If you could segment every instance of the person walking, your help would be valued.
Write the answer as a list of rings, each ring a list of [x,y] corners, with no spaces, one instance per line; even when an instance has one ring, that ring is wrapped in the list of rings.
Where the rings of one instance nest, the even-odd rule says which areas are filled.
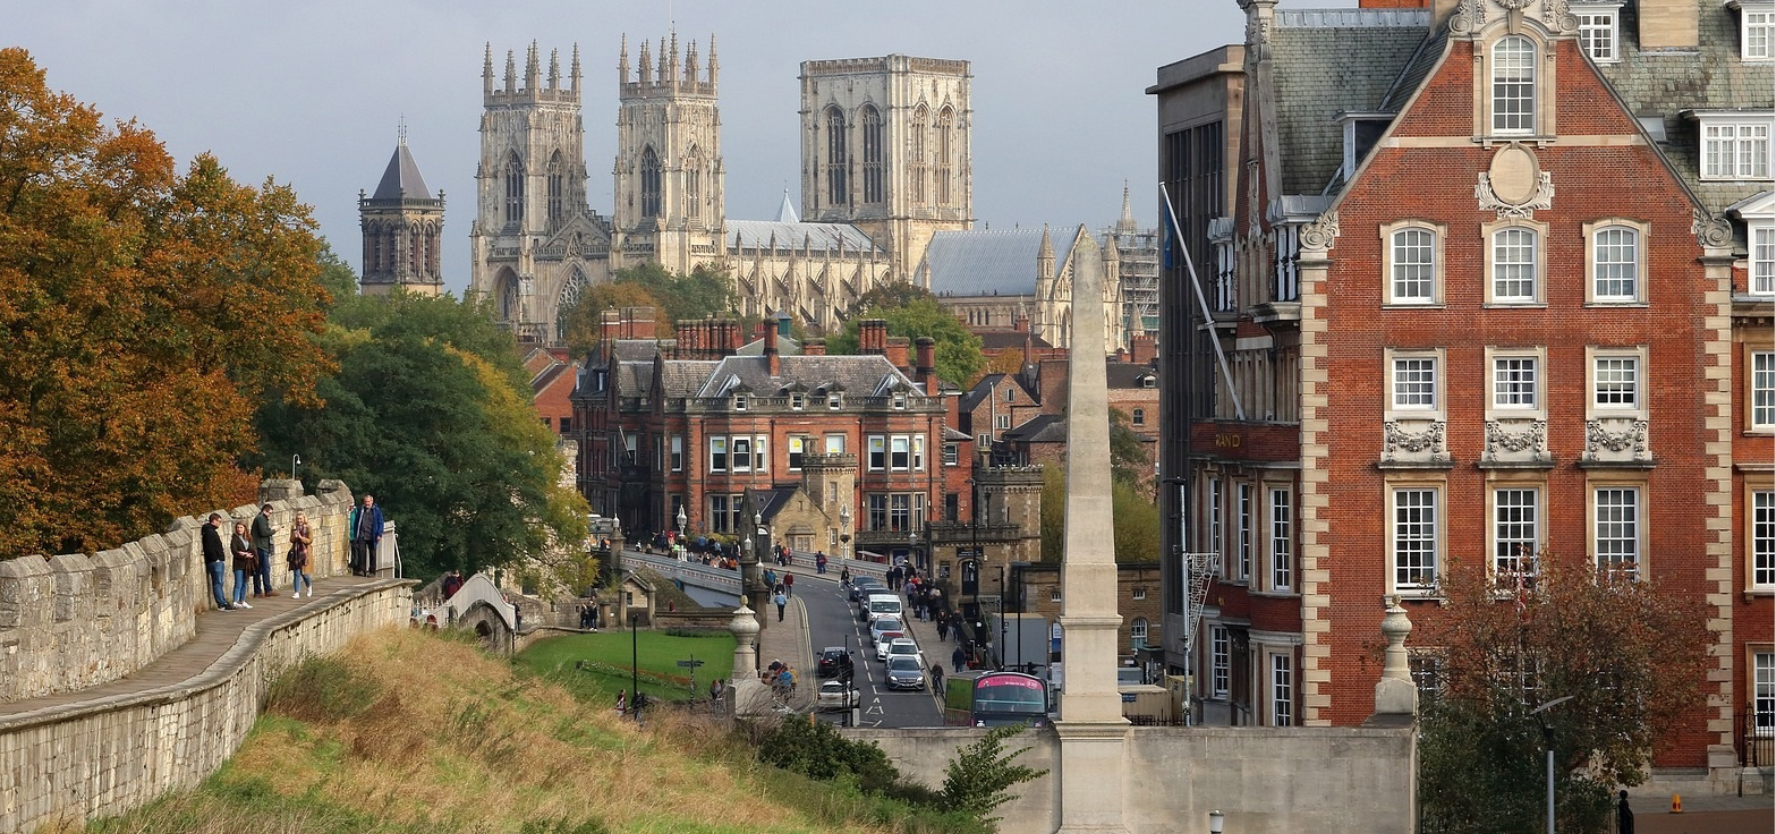
[[[1617,834],[1634,834],[1635,830],[1634,815],[1629,805],[1627,791],[1623,788],[1619,793],[1619,800],[1617,812]]]
[[[931,668],[932,689],[940,699],[944,697],[943,689],[945,675],[943,666],[940,664],[934,664]]]
[[[251,538],[255,556],[254,597],[273,597],[277,595],[273,588],[271,580],[271,559],[274,553],[274,536],[276,531],[271,521],[272,504],[267,503],[262,506],[260,513],[254,517],[251,527]]]
[[[297,512],[292,525],[290,536],[290,549],[287,556],[287,563],[292,579],[292,597],[300,597],[305,583],[308,589],[308,597],[313,598],[313,583],[309,570],[309,554],[313,538],[310,526],[304,512]]]
[[[245,601],[249,576],[256,577],[255,555],[246,522],[236,522],[230,544],[234,574],[233,607],[251,610],[252,606]]]
[[[779,622],[783,622],[788,596],[779,586],[779,589],[772,599],[777,608]]]
[[[783,584],[787,595],[792,597],[793,595],[794,577],[792,573],[785,573]]]
[[[353,574],[357,576],[373,576],[377,573],[379,544],[384,532],[384,516],[373,495],[365,494],[362,500],[362,506],[351,511],[348,527],[351,531],[351,563]]]
[[[212,596],[218,610],[233,610],[226,593],[225,578],[228,567],[228,556],[219,531],[222,518],[219,513],[211,513],[202,529],[202,549],[205,568],[209,576]]]
[[[964,647],[958,643],[951,656],[952,664],[952,668],[959,670],[965,668],[967,657]]]

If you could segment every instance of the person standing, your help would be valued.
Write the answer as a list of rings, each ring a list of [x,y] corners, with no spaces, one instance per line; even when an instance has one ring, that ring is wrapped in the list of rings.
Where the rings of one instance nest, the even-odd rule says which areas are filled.
[[[1634,815],[1629,805],[1627,791],[1623,788],[1619,793],[1617,828],[1617,834],[1634,834],[1635,830]]]
[[[249,576],[256,578],[255,554],[248,532],[248,525],[244,522],[236,522],[230,544],[234,574],[233,605],[237,608],[249,609],[253,607],[245,601]]]
[[[211,513],[201,531],[204,564],[209,576],[213,600],[218,610],[232,610],[226,593],[225,578],[228,567],[228,557],[219,530],[222,518],[219,513]]]
[[[952,662],[951,667],[959,671],[965,667],[967,659],[967,654],[963,646],[958,644],[954,650],[951,658]]]
[[[312,543],[312,532],[304,512],[297,512],[294,519],[290,536],[290,549],[286,559],[292,578],[292,597],[301,597],[304,583],[308,588],[308,597],[313,598],[313,585],[309,565],[310,548]]]
[[[778,621],[782,622],[784,619],[785,610],[788,599],[787,594],[779,588],[779,589],[772,599],[777,608],[778,614]]]
[[[786,573],[783,579],[783,585],[788,596],[793,596],[794,577],[792,573]]]
[[[276,596],[271,583],[271,559],[274,552],[274,541],[275,529],[271,522],[272,505],[268,503],[263,505],[259,514],[254,517],[251,526],[251,538],[255,556],[254,597],[271,597]]]
[[[377,573],[379,544],[384,532],[384,516],[373,495],[365,494],[362,500],[362,506],[353,510],[350,517],[352,571],[355,576],[373,576]]]

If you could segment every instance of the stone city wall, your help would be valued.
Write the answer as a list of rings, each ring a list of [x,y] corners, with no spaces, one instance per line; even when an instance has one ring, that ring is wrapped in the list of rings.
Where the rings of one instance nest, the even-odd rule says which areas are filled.
[[[82,689],[126,677],[194,636],[197,612],[213,608],[203,561],[200,529],[210,512],[178,519],[164,532],[91,555],[28,556],[0,562],[0,703]],[[311,575],[318,579],[346,573],[349,560],[348,517],[353,497],[343,482],[322,481],[318,495],[302,495],[300,481],[268,480],[261,488],[262,502],[272,502],[278,554],[272,559],[272,578],[280,594],[289,592],[289,573],[285,565],[289,527],[297,511],[305,512],[315,533]],[[235,520],[250,521],[259,512],[256,504],[222,511],[225,545]],[[232,569],[225,587],[232,592]]]
[[[1414,830],[1415,736],[1411,729],[1222,727],[1158,728],[1131,728],[1124,750],[1124,825],[1130,834],[1208,830],[1208,812],[1220,809],[1226,816],[1226,829],[1244,834],[1282,834],[1289,832],[1408,834]],[[997,809],[1003,831],[1054,832],[1060,825],[1060,741],[1052,729],[1022,733],[1009,741],[1007,751],[1030,746],[1015,762],[1050,772],[1045,777],[1012,788],[1016,798]],[[916,730],[842,730],[851,739],[875,742],[906,777],[939,789],[958,749],[979,739],[986,731],[966,727]],[[1091,780],[1091,774],[1080,773],[1065,778]]]
[[[48,822],[122,814],[147,802],[166,791],[194,786],[221,766],[236,751],[255,723],[272,677],[308,655],[332,653],[358,634],[404,623],[408,617],[413,584],[410,580],[377,580],[316,601],[325,607],[293,610],[247,627],[236,644],[208,669],[184,682],[134,693],[0,717],[0,832],[30,831]]]

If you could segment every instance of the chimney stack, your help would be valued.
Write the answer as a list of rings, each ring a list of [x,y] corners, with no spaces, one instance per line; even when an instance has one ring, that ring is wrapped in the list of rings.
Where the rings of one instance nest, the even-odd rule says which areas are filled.
[[[887,337],[885,356],[894,367],[906,370],[911,368],[910,341],[907,337]]]
[[[858,353],[864,355],[886,355],[888,346],[887,325],[886,320],[876,319],[867,319],[860,322],[858,340]]]
[[[935,340],[930,337],[920,337],[915,340],[916,365],[915,370],[915,379],[923,383],[925,387],[927,395],[934,395],[938,390],[938,379],[935,370]]]
[[[826,355],[826,344],[824,339],[807,339],[803,344],[801,351],[801,355],[806,356],[822,356]]]
[[[1641,50],[1692,49],[1699,47],[1699,26],[1698,7],[1694,0],[1640,0],[1638,7],[1638,27]]]
[[[781,361],[778,349],[778,333],[775,327],[764,326],[762,353],[766,360],[769,375],[775,377],[781,375]]]

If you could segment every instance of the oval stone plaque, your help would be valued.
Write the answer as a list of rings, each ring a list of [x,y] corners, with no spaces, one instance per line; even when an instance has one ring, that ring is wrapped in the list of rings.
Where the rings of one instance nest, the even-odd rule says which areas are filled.
[[[1517,143],[1500,148],[1493,156],[1489,173],[1493,192],[1500,201],[1512,205],[1521,205],[1531,201],[1538,189],[1538,161],[1532,152]]]

